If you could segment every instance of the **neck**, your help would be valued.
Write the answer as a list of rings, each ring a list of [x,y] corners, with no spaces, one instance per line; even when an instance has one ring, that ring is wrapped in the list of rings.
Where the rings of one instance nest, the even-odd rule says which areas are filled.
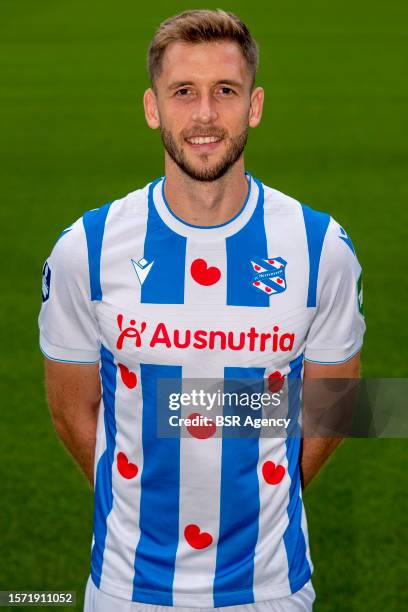
[[[215,181],[208,182],[198,181],[185,174],[166,153],[165,168],[166,179],[164,187],[164,193],[168,204],[173,213],[184,221],[193,225],[208,226],[219,225],[225,223],[239,213],[247,197],[248,191],[248,182],[245,175],[243,156],[233,165],[223,177]]]

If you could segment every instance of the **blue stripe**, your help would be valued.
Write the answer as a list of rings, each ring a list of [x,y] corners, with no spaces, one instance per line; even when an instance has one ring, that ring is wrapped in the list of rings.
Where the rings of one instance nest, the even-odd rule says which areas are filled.
[[[234,430],[233,426],[229,431],[223,428],[220,505],[220,523],[214,584],[214,607],[253,603],[254,557],[258,537],[260,504],[257,468],[259,456],[259,429],[250,428],[252,437],[249,437],[249,431],[241,431],[242,438],[229,437]],[[264,368],[224,367],[224,392],[233,392],[262,393],[263,389]],[[241,424],[248,414],[254,416],[252,409],[239,406],[228,407],[228,402],[224,407],[224,416],[236,414],[241,415]],[[250,379],[250,383],[243,388],[238,379]],[[234,428],[239,436],[240,431]]]
[[[44,350],[40,344],[40,349],[43,354],[46,358],[56,362],[69,363],[91,364],[94,364],[99,363],[99,359],[95,361],[83,361],[73,360],[61,359],[53,357],[47,354]]]
[[[257,205],[249,221],[240,231],[226,239],[227,259],[227,305],[256,306],[262,307],[269,306],[269,296],[252,286],[254,272],[250,261],[256,256],[268,259],[266,234],[264,223],[264,192],[262,183],[253,177],[259,191]]]
[[[332,365],[344,363],[350,360],[351,359],[360,352],[361,348],[361,346],[349,356],[342,360],[336,361],[321,361],[313,360],[305,357],[305,361],[306,361],[323,365]]]
[[[134,565],[135,570],[132,600],[140,602],[170,606],[174,605],[172,591],[179,534],[180,447],[180,438],[162,438],[157,436],[157,402],[158,398],[157,385],[159,379],[175,379],[174,392],[181,393],[182,366],[172,366],[141,364],[141,375],[143,402],[142,431],[143,457],[143,467],[141,476],[140,527],[141,535],[136,551]]]
[[[113,503],[112,480],[112,469],[114,458],[116,431],[115,408],[116,376],[117,369],[112,353],[101,344],[101,367],[102,393],[104,409],[104,420],[106,440],[106,449],[98,461],[95,484],[94,507],[94,535],[95,541],[92,549],[91,572],[94,583],[99,587],[100,583],[107,530],[107,518],[112,508]]]
[[[102,244],[106,219],[111,203],[108,203],[97,209],[86,212],[83,216],[83,221],[87,242],[91,300],[102,301],[102,292],[100,278],[100,267]]]
[[[306,232],[309,255],[309,279],[307,303],[307,307],[316,307],[316,300],[318,276],[320,259],[324,240],[330,220],[330,215],[319,211],[315,211],[302,203],[302,208]]]
[[[283,537],[288,561],[288,578],[292,594],[297,591],[310,579],[311,571],[306,555],[306,543],[301,525],[302,509],[302,500],[300,496],[300,455],[301,433],[300,426],[296,423],[295,427],[290,431],[286,441],[286,447],[288,466],[288,471],[291,481],[289,492],[289,502],[287,510],[289,522]],[[302,381],[301,377],[303,353],[297,358],[290,362],[289,384],[289,413],[292,423],[297,422],[300,408],[300,393]]]
[[[155,261],[142,287],[141,296],[142,303],[175,304],[184,304],[185,255],[186,251],[186,238],[172,231],[162,220],[158,214],[153,201],[153,190],[155,186],[162,179],[158,179],[149,186],[148,201],[148,217],[144,248],[144,257],[148,262]]]

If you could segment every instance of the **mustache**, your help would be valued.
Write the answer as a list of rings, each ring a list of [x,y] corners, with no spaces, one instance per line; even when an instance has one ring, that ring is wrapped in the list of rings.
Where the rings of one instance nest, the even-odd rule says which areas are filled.
[[[227,135],[227,131],[219,128],[212,128],[209,127],[205,128],[197,128],[187,131],[181,133],[184,139],[199,137],[200,136],[204,137],[208,137],[225,138]]]

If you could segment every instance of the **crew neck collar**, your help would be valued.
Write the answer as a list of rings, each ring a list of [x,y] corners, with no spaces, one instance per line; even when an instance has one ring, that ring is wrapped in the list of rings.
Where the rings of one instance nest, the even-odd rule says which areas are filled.
[[[248,180],[248,193],[245,201],[239,212],[233,217],[224,223],[219,225],[211,226],[200,226],[191,224],[178,217],[170,208],[164,195],[165,176],[158,179],[151,185],[149,192],[150,206],[153,205],[160,217],[167,226],[175,232],[185,237],[192,237],[205,240],[205,241],[214,239],[225,238],[238,232],[248,222],[252,215],[261,196],[262,185],[248,173],[245,173]]]

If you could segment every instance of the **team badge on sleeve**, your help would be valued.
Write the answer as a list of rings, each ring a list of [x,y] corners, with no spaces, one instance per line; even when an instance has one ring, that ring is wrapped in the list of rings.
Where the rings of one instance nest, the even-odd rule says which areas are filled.
[[[360,314],[364,315],[363,294],[363,287],[362,272],[361,272],[357,282],[357,295],[358,307]]]
[[[258,257],[254,257],[251,261],[254,274],[252,281],[252,286],[266,294],[271,295],[284,292],[286,290],[287,286],[285,275],[286,261],[280,257],[265,259]]]
[[[51,270],[48,264],[48,260],[44,264],[42,272],[42,302],[44,302],[48,300],[50,292],[51,274]]]

